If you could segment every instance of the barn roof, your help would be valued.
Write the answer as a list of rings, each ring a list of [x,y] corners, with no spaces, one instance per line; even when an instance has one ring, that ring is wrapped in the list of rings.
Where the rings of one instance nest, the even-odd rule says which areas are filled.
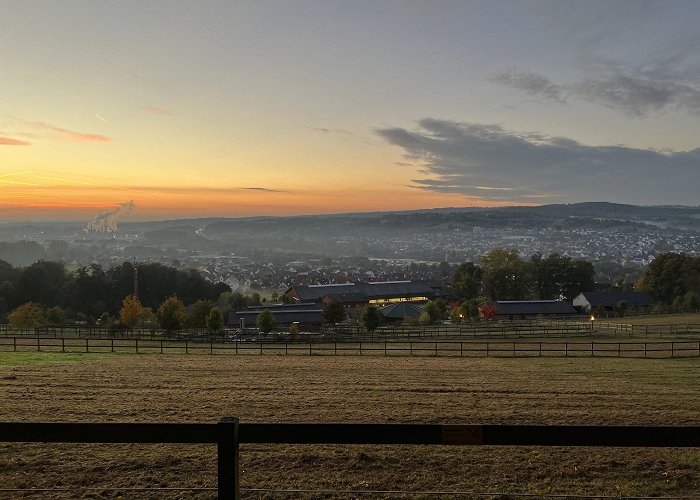
[[[368,301],[373,299],[407,297],[420,297],[424,296],[430,298],[435,296],[437,292],[436,288],[423,281],[389,281],[385,282],[353,283],[320,285],[299,285],[292,288],[302,302],[313,301],[320,301],[324,297],[345,301]]]
[[[493,301],[484,303],[493,306],[495,303],[496,309],[496,314],[501,315],[568,315],[577,313],[573,306],[566,301],[556,300],[534,300],[532,301]]]
[[[404,301],[388,305],[379,309],[385,318],[396,319],[417,318],[424,312],[422,308],[412,303]]]
[[[619,303],[623,301],[629,306],[644,307],[653,305],[653,299],[646,293],[640,292],[618,291],[606,291],[604,292],[582,292],[583,297],[591,304],[591,307],[600,307],[613,308]]]

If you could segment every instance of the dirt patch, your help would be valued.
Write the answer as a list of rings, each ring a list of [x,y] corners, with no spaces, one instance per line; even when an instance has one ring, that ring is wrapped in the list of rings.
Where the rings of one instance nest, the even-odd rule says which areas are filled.
[[[369,422],[700,425],[700,359],[652,360],[622,359],[495,359],[233,356],[124,355],[83,363],[19,366],[0,369],[0,421],[141,422],[215,422],[223,416],[237,416],[244,422]],[[680,495],[700,492],[700,450],[482,447],[466,448],[413,446],[281,446],[243,445],[241,478],[244,488],[297,489],[517,492],[623,495]],[[213,490],[138,493],[128,487],[215,487],[215,447],[200,445],[80,445],[0,444],[0,488],[89,487],[96,491],[41,493],[42,498],[189,498],[214,498]],[[247,492],[245,498],[354,498],[350,495]]]

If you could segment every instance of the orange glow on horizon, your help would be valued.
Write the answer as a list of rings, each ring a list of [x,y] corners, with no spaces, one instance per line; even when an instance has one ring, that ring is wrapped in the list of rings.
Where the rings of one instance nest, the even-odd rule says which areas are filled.
[[[140,189],[130,188],[126,194],[123,187],[104,188],[84,183],[80,186],[64,186],[48,185],[39,187],[22,185],[3,186],[3,197],[0,201],[0,220],[14,219],[79,220],[92,218],[96,212],[108,210],[132,198],[136,207],[126,220],[150,220],[164,218],[260,216],[269,215],[295,215],[354,212],[393,211],[449,207],[513,205],[513,203],[486,203],[482,200],[461,195],[436,193],[410,188],[395,189],[343,190],[328,191],[306,190],[275,191],[236,187],[227,189],[202,187],[186,188],[148,187]]]

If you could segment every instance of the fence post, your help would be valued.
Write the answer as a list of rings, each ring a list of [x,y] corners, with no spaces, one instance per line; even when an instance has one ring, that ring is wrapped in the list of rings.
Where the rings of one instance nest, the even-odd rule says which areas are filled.
[[[240,500],[239,450],[239,419],[234,417],[224,417],[217,423],[217,448],[218,500]]]
[[[37,335],[37,351],[38,351],[42,350],[40,348],[40,338],[38,332]]]
[[[86,336],[85,341],[85,352],[88,353],[89,351],[89,343],[88,345],[89,340]]]
[[[61,338],[62,352],[65,352],[65,338],[63,337]]]
[[[138,353],[138,338],[136,338],[135,341],[135,352]]]
[[[114,339],[111,339],[111,352],[114,352]]]

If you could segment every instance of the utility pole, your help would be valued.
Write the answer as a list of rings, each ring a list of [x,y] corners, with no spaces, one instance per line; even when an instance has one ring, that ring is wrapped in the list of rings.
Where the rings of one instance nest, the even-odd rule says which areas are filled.
[[[134,273],[134,294],[138,300],[138,265],[134,262],[132,262],[132,265]]]

